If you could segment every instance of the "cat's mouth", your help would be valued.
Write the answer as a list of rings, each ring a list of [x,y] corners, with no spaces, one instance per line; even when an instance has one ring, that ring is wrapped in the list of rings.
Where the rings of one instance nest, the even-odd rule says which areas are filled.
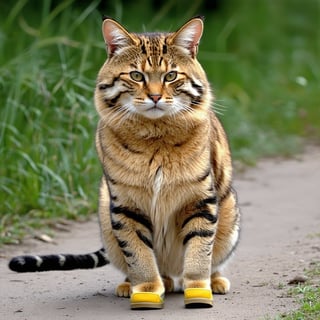
[[[162,108],[164,107],[157,105],[159,104],[154,104],[154,105],[142,111],[141,114],[142,114],[146,117],[151,119],[155,119],[163,117],[167,112],[166,108]]]
[[[146,111],[155,110],[159,110],[166,111],[162,108],[160,108],[162,107],[156,104],[153,105],[155,106],[153,106],[146,110]]]

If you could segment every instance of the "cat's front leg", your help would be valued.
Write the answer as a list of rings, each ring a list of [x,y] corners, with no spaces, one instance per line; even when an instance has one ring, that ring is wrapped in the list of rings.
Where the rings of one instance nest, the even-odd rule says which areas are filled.
[[[183,244],[185,247],[183,275],[183,282],[185,302],[186,307],[211,307],[213,300],[211,286],[211,271],[212,251],[216,229],[217,217],[216,197],[209,197],[194,203],[186,208],[182,214],[181,225],[181,231]]]
[[[139,210],[121,206],[112,206],[111,211],[111,222],[113,227],[113,231],[123,255],[127,265],[127,275],[131,285],[131,291],[130,296],[131,308],[135,309],[140,308],[163,308],[163,299],[165,290],[163,282],[159,272],[153,249],[152,237],[153,227],[150,219]]]

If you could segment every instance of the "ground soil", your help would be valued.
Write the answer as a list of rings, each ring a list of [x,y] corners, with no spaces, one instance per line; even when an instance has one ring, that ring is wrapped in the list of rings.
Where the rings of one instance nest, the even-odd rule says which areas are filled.
[[[56,234],[55,243],[44,243],[31,239],[25,241],[23,245],[1,248],[0,273],[0,319],[26,319],[30,320],[73,319],[193,319],[233,319],[244,320],[271,319],[298,307],[295,298],[288,296],[289,282],[297,276],[304,274],[304,270],[310,268],[310,264],[320,260],[320,148],[310,148],[302,155],[290,160],[274,159],[261,161],[256,167],[236,174],[235,184],[242,212],[242,235],[240,244],[235,256],[226,269],[225,274],[231,280],[232,288],[228,295],[214,295],[214,307],[210,309],[185,309],[183,305],[183,297],[181,293],[167,294],[165,302],[165,306],[163,310],[131,311],[128,299],[115,297],[114,290],[117,284],[123,280],[123,276],[110,265],[99,269],[62,272],[53,272],[30,274],[17,274],[7,269],[7,260],[14,255],[28,253],[58,253],[65,252],[81,253],[100,248],[100,237],[96,218],[89,222],[72,224],[71,232],[61,232]]]

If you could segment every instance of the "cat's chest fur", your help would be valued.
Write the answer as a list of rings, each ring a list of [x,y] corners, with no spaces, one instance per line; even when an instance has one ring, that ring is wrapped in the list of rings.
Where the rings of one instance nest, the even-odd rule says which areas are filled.
[[[106,127],[100,133],[100,144],[103,151],[99,153],[110,181],[110,190],[116,194],[119,201],[123,206],[137,207],[150,218],[153,226],[153,246],[160,268],[164,273],[168,270],[178,274],[181,270],[181,258],[183,254],[183,247],[177,231],[177,218],[179,213],[192,198],[203,196],[198,184],[201,177],[205,175],[210,166],[210,154],[208,132],[209,128],[204,125],[202,129],[177,132],[174,136],[169,134],[156,137],[143,136],[141,130],[135,136],[129,129],[116,131]]]
[[[204,126],[203,130],[196,130],[187,132],[184,130],[179,131],[174,135],[164,133],[158,137],[145,137],[141,131],[137,134],[133,134],[129,129],[115,131],[109,128],[104,128],[100,135],[100,143],[103,150],[100,154],[101,159],[111,181],[115,181],[119,188],[125,188],[128,193],[124,198],[130,199],[145,212],[154,212],[156,208],[163,201],[169,202],[173,193],[177,193],[174,203],[180,202],[184,197],[178,192],[182,188],[185,192],[190,193],[199,178],[204,175],[210,166],[210,151],[208,133],[209,127]],[[138,195],[138,199],[129,195],[136,192]],[[169,193],[170,197],[166,198]]]

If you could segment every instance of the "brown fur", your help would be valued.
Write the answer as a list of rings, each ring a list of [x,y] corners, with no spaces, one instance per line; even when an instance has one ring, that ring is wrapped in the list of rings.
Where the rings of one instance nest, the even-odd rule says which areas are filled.
[[[193,18],[175,33],[132,34],[114,20],[106,19],[103,24],[103,33],[109,56],[99,72],[95,94],[95,103],[100,119],[96,135],[96,146],[104,174],[101,181],[99,211],[102,234],[108,256],[113,264],[127,275],[128,280],[117,288],[118,296],[127,296],[135,292],[155,292],[161,294],[174,289],[171,277],[182,277],[183,288],[210,288],[215,292],[228,293],[230,282],[219,274],[222,266],[232,254],[238,241],[239,229],[239,214],[234,193],[231,187],[232,171],[231,158],[226,135],[211,107],[213,97],[205,73],[196,58],[199,41],[201,37],[203,24],[201,18]]]

